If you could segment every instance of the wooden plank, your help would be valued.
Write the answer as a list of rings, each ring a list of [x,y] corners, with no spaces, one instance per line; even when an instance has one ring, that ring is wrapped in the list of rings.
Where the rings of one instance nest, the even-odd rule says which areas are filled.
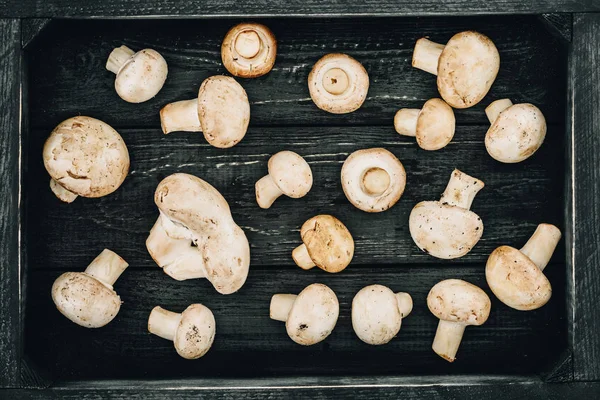
[[[25,48],[39,35],[50,23],[52,19],[46,18],[35,18],[31,19],[25,19],[21,20],[22,28],[22,47]]]
[[[431,97],[439,97],[435,77],[411,66],[413,47],[418,37],[429,36],[433,40],[444,42],[457,32],[468,29],[478,30],[490,36],[496,43],[502,59],[499,75],[488,96],[476,107],[456,111],[458,124],[488,124],[483,108],[493,100],[507,97],[516,102],[530,102],[539,106],[551,123],[564,122],[565,96],[565,68],[563,42],[551,35],[538,18],[530,16],[500,17],[341,19],[264,19],[278,37],[278,57],[273,71],[262,78],[241,80],[251,102],[251,126],[311,125],[392,125],[394,113],[401,107],[417,108]],[[66,21],[52,24],[30,49],[32,97],[31,102],[31,122],[34,127],[52,128],[62,120],[80,114],[90,114],[117,127],[160,127],[158,110],[167,103],[195,97],[202,81],[208,76],[226,73],[221,63],[220,46],[225,33],[237,20],[213,20],[201,21]],[[371,84],[368,97],[361,110],[345,115],[333,115],[320,110],[311,101],[307,85],[307,77],[313,65],[320,57],[329,52],[347,52],[361,61],[369,72]],[[106,59],[113,48],[124,43],[134,49],[152,47],[161,52],[169,63],[169,76],[164,87],[157,97],[143,104],[129,104],[118,98],[113,87],[114,75],[105,70]]]

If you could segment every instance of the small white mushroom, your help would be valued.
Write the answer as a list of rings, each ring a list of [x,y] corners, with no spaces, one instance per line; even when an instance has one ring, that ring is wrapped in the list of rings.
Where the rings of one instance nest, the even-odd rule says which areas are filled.
[[[301,156],[294,152],[290,151],[281,151],[272,156],[268,162],[268,174],[255,183],[256,201],[261,208],[266,209],[270,208],[274,201],[283,194],[292,198],[300,198],[306,195],[312,187],[313,181],[312,171],[308,164]]]
[[[427,298],[428,309],[440,320],[438,325],[432,348],[439,356],[450,362],[454,361],[464,333],[466,326],[473,325],[479,326],[487,321],[491,307],[491,301],[485,292],[477,286],[462,280],[454,279],[449,279],[440,282],[431,289]]]
[[[486,36],[480,33],[471,31],[466,31],[454,35],[444,46],[424,38],[419,39],[416,43],[413,54],[412,66],[438,76],[437,77],[437,87],[442,98],[451,106],[455,108],[466,108],[474,106],[482,100],[490,89],[499,71],[500,59],[498,51],[493,42]]]
[[[539,148],[545,139],[547,128],[545,119],[540,109],[529,103],[518,104],[514,105],[509,99],[502,99],[492,102],[485,110],[491,125],[486,134],[485,141],[486,148],[491,157],[503,163],[518,163],[532,156]]]
[[[165,59],[156,51],[152,49],[144,49],[136,53],[126,46],[121,46],[113,50],[110,54],[106,65],[106,69],[116,74],[115,87],[117,94],[124,100],[131,103],[139,103],[144,102],[156,96],[163,86],[166,80],[168,73],[168,68]]]
[[[286,322],[286,329],[289,336],[296,343],[307,346],[321,342],[330,335],[336,325],[339,314],[339,302],[334,292],[325,285],[316,283],[308,286],[298,295],[288,294],[276,294],[272,297],[270,305],[270,318],[279,321]]]
[[[406,183],[406,174],[402,163],[388,150],[381,148],[373,148],[355,151],[346,159],[342,167],[341,176],[342,188],[348,200],[356,207],[366,212],[382,212],[393,206],[400,198],[404,191]]]
[[[246,134],[250,118],[250,106],[246,92],[240,84],[231,77],[223,76],[213,76],[204,80],[199,90],[198,98],[168,104],[160,110],[160,115],[162,130],[166,134],[176,131],[203,132],[205,138],[209,144],[218,148],[229,148],[240,142]]]
[[[469,210],[476,195],[484,186],[483,182],[458,170],[454,170],[440,201],[424,201],[417,204],[413,209],[409,218],[409,227],[412,238],[419,248],[432,256],[443,259],[452,259],[464,256],[476,245],[483,233],[483,224],[480,217],[475,213]]]
[[[105,196],[117,190],[124,180],[128,173],[130,162],[128,150],[121,136],[109,125],[99,120],[90,117],[78,116],[66,120],[59,124],[52,132],[44,144],[43,153],[43,159],[45,167],[51,177],[50,187],[54,194],[61,200],[68,203],[72,202],[79,196],[92,198]]]
[[[355,332],[360,339],[367,344],[376,345],[382,345],[387,343],[393,339],[398,333],[401,327],[402,319],[409,315],[412,310],[413,304],[411,296],[407,293],[401,292],[395,293],[387,287],[378,284],[365,287],[356,294],[352,302],[352,325]]]
[[[315,64],[308,77],[308,83],[310,95],[317,107],[325,111],[336,114],[350,113],[360,108],[366,98],[369,87],[369,78],[367,72],[360,62],[345,54],[339,54],[335,53],[324,56]]]
[[[301,229],[301,236],[303,244],[295,248],[292,253],[292,257],[295,263],[303,269],[307,270],[316,266],[327,272],[334,273],[340,272],[346,268],[352,260],[354,252],[354,242],[350,233],[344,224],[336,218],[330,215],[317,215],[304,223]]]
[[[212,345],[214,340],[216,329],[216,323],[213,314],[210,309],[201,304],[192,304],[181,313],[177,313],[169,311],[157,306],[151,311],[148,321],[148,331],[151,333],[160,337],[174,342],[174,346],[178,354],[185,359],[197,359],[203,356],[208,352]]]
[[[452,108],[441,99],[434,98],[429,100],[424,104],[422,109],[401,109],[395,114],[394,125],[397,133],[401,135],[416,137],[418,145],[425,150],[437,150],[446,146],[453,138],[455,131],[455,117]]]
[[[525,311],[538,309],[544,305],[550,300],[552,293],[551,284],[542,272],[550,260],[555,249],[561,237],[560,229],[551,224],[540,224],[529,240],[521,250],[508,246],[501,246],[494,250],[489,257],[486,266],[486,278],[490,288],[497,298],[505,304],[515,309]]]
[[[231,28],[227,33],[223,41],[221,49],[221,55],[224,67],[234,76],[245,78],[254,78],[267,74],[272,68],[275,62],[277,50],[277,43],[274,35],[269,28],[264,25],[256,23],[241,23]]]
[[[84,272],[66,272],[57,278],[52,287],[52,298],[58,310],[71,321],[86,328],[98,328],[106,325],[113,320],[120,310],[121,299],[113,289],[113,285],[127,267],[128,263],[115,253],[105,248],[89,265]]]

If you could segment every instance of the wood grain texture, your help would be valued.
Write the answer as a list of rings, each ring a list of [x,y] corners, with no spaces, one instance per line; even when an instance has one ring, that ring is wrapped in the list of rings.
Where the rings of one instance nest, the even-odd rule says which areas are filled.
[[[50,18],[33,18],[29,19],[25,19],[21,20],[21,44],[23,48],[26,48],[31,42],[37,38],[46,27],[50,24],[51,20]]]
[[[571,42],[572,38],[573,18],[572,14],[558,13],[551,14],[543,14],[539,16],[540,19],[548,29],[551,34],[567,42]]]

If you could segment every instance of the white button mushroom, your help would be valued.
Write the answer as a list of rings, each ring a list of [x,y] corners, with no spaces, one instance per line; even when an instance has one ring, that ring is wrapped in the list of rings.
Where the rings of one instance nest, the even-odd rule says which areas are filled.
[[[441,99],[434,98],[429,100],[424,104],[422,109],[401,109],[395,114],[394,125],[397,133],[401,135],[416,137],[417,142],[420,147],[426,150],[437,150],[446,146],[453,138],[455,131],[455,117],[452,108]]]
[[[277,50],[277,43],[274,35],[269,28],[264,25],[256,23],[240,23],[229,30],[224,38],[221,49],[221,55],[224,66],[234,76],[246,78],[254,78],[267,74],[272,68],[275,62]]]
[[[536,152],[542,144],[545,138],[547,129],[545,118],[540,109],[529,103],[518,104],[514,105],[509,99],[501,99],[491,103],[485,110],[491,125],[486,134],[485,141],[486,148],[491,157],[501,162],[508,163],[518,163],[528,158]]]
[[[256,182],[255,189],[257,203],[261,208],[266,209],[270,208],[274,201],[283,194],[292,198],[300,198],[306,195],[312,187],[313,181],[312,171],[308,164],[301,156],[294,152],[290,151],[281,151],[272,156],[268,162],[268,174]]]
[[[136,53],[124,45],[113,50],[110,54],[106,65],[106,69],[116,74],[115,87],[117,94],[124,100],[131,103],[139,103],[144,102],[156,96],[163,86],[166,80],[168,72],[167,64],[164,58],[156,51],[152,49],[144,49]]]
[[[199,90],[198,99],[180,101],[168,104],[160,111],[160,116],[162,129],[165,134],[176,131],[203,132],[205,138],[209,144],[218,148],[229,148],[240,142],[246,134],[250,118],[250,107],[247,95],[242,86],[231,77],[223,76],[213,76],[204,80]]]
[[[355,151],[346,159],[342,167],[341,174],[342,188],[348,200],[356,207],[366,212],[382,212],[393,206],[403,194],[406,183],[406,174],[402,163],[388,150],[381,148],[374,148]]]
[[[146,242],[147,249],[154,260],[168,275],[177,280],[200,278],[207,278],[220,294],[231,294],[240,289],[245,282],[248,274],[250,258],[250,253],[248,241],[242,229],[234,222],[227,202],[215,188],[201,179],[189,174],[178,173],[169,176],[160,182],[155,192],[154,200],[160,212],[159,218],[153,227]]]
[[[113,289],[113,285],[129,264],[109,249],[104,249],[89,265],[84,272],[66,272],[56,279],[52,287],[52,298],[58,310],[71,321],[81,326],[89,328],[96,328],[103,327],[114,319],[120,309],[121,299]]]
[[[303,345],[312,345],[321,342],[330,335],[336,325],[339,314],[339,302],[334,292],[325,285],[316,283],[308,286],[298,295],[288,294],[276,294],[272,297],[270,305],[270,318],[279,321],[286,322],[286,329],[289,336],[294,342]]]
[[[483,99],[491,87],[499,71],[500,59],[498,51],[493,42],[486,36],[480,33],[471,31],[466,31],[454,35],[445,46],[422,38],[417,41],[414,50],[412,62],[412,66],[438,76],[437,77],[437,85],[441,96],[449,105],[455,108],[466,108],[474,106]]]
[[[77,196],[92,198],[105,196],[117,190],[124,180],[128,173],[130,162],[128,150],[121,136],[109,125],[97,119],[82,116],[78,116],[66,120],[59,124],[52,132],[44,145],[43,152],[44,165],[51,177],[50,188],[59,199],[68,203],[74,201]]]
[[[148,321],[148,331],[151,333],[160,337],[174,342],[174,346],[178,354],[185,359],[197,359],[203,356],[208,352],[212,345],[214,340],[216,329],[216,322],[213,314],[210,309],[201,304],[192,304],[181,313],[177,313],[169,311],[157,306],[151,311]]]
[[[560,229],[550,224],[540,224],[529,240],[520,251],[510,246],[501,246],[494,250],[489,257],[486,266],[486,278],[490,288],[497,298],[505,304],[515,309],[525,311],[538,309],[548,302],[552,294],[551,284],[542,272],[548,263],[561,237]]]
[[[368,344],[375,345],[380,345],[385,344],[392,340],[398,333],[401,327],[402,319],[409,315],[412,310],[413,303],[410,295],[404,292],[394,293],[388,287],[376,284],[365,287],[356,294],[352,302],[352,326],[359,339]]]
[[[469,210],[476,195],[484,186],[483,182],[458,170],[454,170],[440,201],[424,201],[417,204],[413,209],[409,218],[409,227],[411,235],[414,241],[421,250],[435,257],[443,259],[452,259],[464,256],[476,245],[483,233],[483,224],[480,217],[475,213]]]
[[[336,218],[330,215],[318,215],[306,221],[301,228],[301,236],[303,244],[294,249],[292,253],[292,257],[295,263],[303,269],[307,270],[316,266],[327,272],[334,273],[340,272],[346,268],[352,260],[354,252],[354,242],[350,233],[344,224]]]
[[[487,321],[491,307],[491,301],[485,292],[477,286],[462,280],[454,279],[449,279],[440,282],[431,289],[427,298],[428,309],[440,320],[438,325],[432,348],[439,356],[450,362],[454,361],[464,333],[466,326],[473,325],[479,326]]]
[[[360,62],[345,54],[339,54],[335,53],[324,56],[315,64],[308,77],[308,83],[310,95],[317,107],[325,111],[336,114],[350,113],[360,108],[366,98],[369,87],[369,78],[367,72]]]

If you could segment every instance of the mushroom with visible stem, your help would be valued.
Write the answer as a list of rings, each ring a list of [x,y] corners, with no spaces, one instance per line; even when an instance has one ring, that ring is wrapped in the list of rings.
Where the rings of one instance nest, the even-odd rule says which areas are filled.
[[[429,100],[423,105],[422,109],[401,109],[395,114],[394,125],[397,133],[401,135],[416,137],[418,145],[425,150],[438,150],[446,146],[453,138],[455,131],[455,119],[453,111],[451,107],[441,99],[434,98]]]
[[[352,260],[354,252],[354,242],[350,233],[344,224],[336,218],[330,215],[317,215],[304,223],[301,229],[301,236],[303,244],[295,248],[292,253],[292,257],[295,263],[303,269],[307,270],[316,266],[327,272],[334,273],[340,272],[346,268]]]
[[[212,345],[214,340],[216,329],[216,323],[213,314],[210,309],[201,304],[192,304],[181,313],[177,313],[169,311],[157,306],[151,311],[148,321],[148,331],[151,333],[160,337],[174,342],[174,346],[178,354],[185,359],[197,359],[203,356],[208,352]]]
[[[538,309],[548,302],[552,294],[551,284],[542,272],[550,260],[555,249],[561,237],[560,230],[553,225],[541,223],[521,251],[509,246],[501,246],[494,250],[489,257],[486,266],[486,278],[491,290],[501,302],[515,309],[525,311]]]
[[[271,70],[275,62],[277,50],[277,43],[274,35],[269,28],[264,25],[256,23],[241,23],[231,28],[227,33],[222,43],[221,50],[221,58],[226,69],[234,76],[245,78],[253,78],[265,75]]]
[[[116,74],[115,87],[117,94],[124,100],[131,103],[139,103],[147,101],[156,96],[163,86],[166,80],[168,73],[168,68],[165,59],[156,51],[152,49],[144,49],[136,53],[128,47],[123,45],[113,50],[110,54],[106,64],[106,69]]]
[[[491,301],[485,292],[478,287],[466,281],[455,279],[449,279],[437,283],[430,291],[427,298],[428,309],[440,320],[438,325],[432,348],[439,356],[450,362],[454,361],[464,333],[466,326],[474,325],[479,326],[487,321],[491,307]]]
[[[483,224],[480,217],[469,209],[476,195],[484,186],[483,182],[458,170],[454,170],[440,201],[424,201],[417,204],[413,209],[409,218],[409,227],[411,235],[414,241],[421,250],[435,257],[443,259],[452,259],[464,256],[476,245],[483,233]]]
[[[306,195],[312,187],[313,181],[312,171],[308,164],[301,156],[294,152],[290,151],[281,151],[272,156],[268,162],[268,174],[255,183],[255,187],[256,199],[259,206],[264,209],[270,208],[274,201],[283,194],[292,198],[300,198]]]
[[[382,345],[387,343],[393,339],[398,333],[401,327],[402,319],[409,315],[412,310],[413,304],[411,296],[407,293],[403,292],[395,293],[387,287],[377,284],[364,287],[355,296],[352,302],[352,326],[359,339],[368,344],[375,345]]]
[[[279,321],[286,322],[286,329],[289,336],[294,342],[303,345],[312,345],[322,341],[330,335],[336,325],[339,314],[339,302],[334,292],[325,285],[316,283],[308,286],[298,295],[288,294],[276,294],[272,297],[270,305],[270,318]]]
[[[482,100],[490,89],[499,71],[500,59],[498,51],[493,42],[486,36],[480,33],[472,31],[465,31],[455,35],[444,45],[433,42],[425,38],[417,40],[413,53],[412,66],[438,76],[437,77],[437,86],[441,96],[449,105],[455,108],[466,108],[474,106]]]
[[[97,328],[105,326],[115,318],[120,309],[121,299],[113,289],[114,284],[128,265],[120,256],[108,249],[104,249],[88,266],[84,272],[66,272],[57,278],[52,287],[52,298],[58,310],[71,321],[81,326],[89,328]]]

